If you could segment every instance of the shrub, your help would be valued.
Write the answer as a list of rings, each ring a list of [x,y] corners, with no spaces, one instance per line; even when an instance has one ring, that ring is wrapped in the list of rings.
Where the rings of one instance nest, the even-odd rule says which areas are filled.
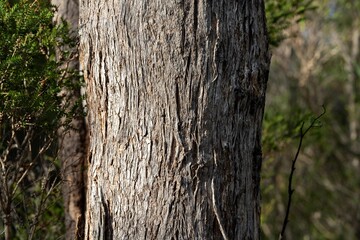
[[[65,22],[58,24],[53,23],[54,7],[44,1],[21,0],[14,4],[4,0],[0,0],[0,147],[0,206],[2,215],[0,222],[4,230],[0,235],[5,235],[5,239],[24,238],[30,239],[40,235],[43,239],[50,218],[61,217],[60,193],[58,187],[60,181],[59,167],[55,157],[56,130],[60,127],[68,127],[71,120],[79,111],[79,104],[69,106],[67,96],[60,92],[65,89],[78,88],[80,83],[78,73],[67,69],[67,64],[76,54],[72,49],[76,49],[76,40],[71,36],[68,26]],[[61,231],[63,221],[56,221],[60,224],[55,231]]]

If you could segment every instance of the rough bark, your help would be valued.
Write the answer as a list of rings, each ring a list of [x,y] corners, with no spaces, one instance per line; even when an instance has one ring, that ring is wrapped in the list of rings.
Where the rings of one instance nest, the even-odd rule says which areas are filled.
[[[84,165],[87,147],[86,130],[86,124],[84,118],[79,117],[71,121],[71,129],[66,131],[62,128],[58,130],[59,140],[59,152],[58,156],[61,161],[62,167],[61,167],[63,183],[62,188],[64,203],[66,234],[66,239],[72,240],[74,239],[83,238],[85,210]],[[79,0],[52,0],[52,4],[58,8],[54,18],[54,22],[61,22],[61,18],[69,23],[73,34],[77,33],[79,17]],[[64,90],[62,94],[70,96],[71,103],[69,107],[71,107],[80,99],[80,89],[76,89],[72,91]],[[79,69],[79,63],[78,58],[74,58],[66,67],[73,69]]]
[[[87,194],[85,239],[259,239],[260,194],[259,185],[262,156],[261,149],[261,127],[269,62],[263,0],[170,1],[166,0],[136,0],[130,1],[80,0],[80,21],[81,61],[87,86],[88,120],[90,128],[90,149]]]

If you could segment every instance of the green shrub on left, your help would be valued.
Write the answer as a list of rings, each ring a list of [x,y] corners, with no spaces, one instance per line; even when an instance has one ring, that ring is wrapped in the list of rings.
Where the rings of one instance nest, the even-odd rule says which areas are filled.
[[[60,105],[62,99],[59,93],[65,87],[72,87],[72,78],[77,76],[65,74],[66,69],[58,68],[70,58],[71,52],[61,51],[61,49],[69,49],[76,43],[69,35],[68,27],[65,23],[55,26],[52,21],[54,10],[51,6],[42,6],[37,2],[23,0],[11,7],[8,1],[0,0],[0,107],[0,111],[2,114],[2,120],[11,117],[18,128],[29,125],[38,126],[49,133],[54,131],[60,123],[60,119],[66,115],[64,108]],[[61,58],[56,58],[56,51],[60,52]]]
[[[76,54],[76,40],[70,32],[66,22],[54,24],[53,19],[55,8],[44,0],[32,1],[28,0],[12,1],[0,0],[0,170],[0,238],[13,239],[58,239],[63,232],[61,194],[59,190],[60,176],[59,165],[56,159],[56,132],[59,127],[69,127],[70,120],[80,113],[80,104],[70,103],[68,95],[61,94],[64,89],[72,90],[79,89],[81,83],[78,71],[70,71],[66,66]]]

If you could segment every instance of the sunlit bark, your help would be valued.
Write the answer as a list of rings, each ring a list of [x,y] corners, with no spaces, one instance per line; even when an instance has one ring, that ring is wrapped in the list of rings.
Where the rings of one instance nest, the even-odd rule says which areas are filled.
[[[107,1],[81,0],[80,12],[81,61],[87,85],[88,118],[90,130],[90,147],[86,223],[85,231],[86,239],[259,239],[259,226],[260,206],[259,183],[262,157],[261,148],[261,126],[264,107],[269,58],[263,4],[262,0],[246,1],[223,0],[213,1],[147,1],[143,0],[125,1]]]

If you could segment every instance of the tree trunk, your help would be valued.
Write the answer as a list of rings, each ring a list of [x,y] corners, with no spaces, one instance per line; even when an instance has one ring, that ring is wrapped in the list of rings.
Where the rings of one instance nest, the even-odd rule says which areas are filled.
[[[214,1],[162,0],[155,1],[139,0],[108,1],[80,0],[80,21],[81,61],[87,86],[88,119],[90,128],[90,140],[85,233],[86,239],[259,239],[260,194],[259,189],[260,171],[262,159],[261,146],[261,129],[270,57],[268,51],[263,0],[218,0]]]
[[[63,181],[62,186],[62,190],[64,202],[66,234],[66,239],[72,240],[74,239],[83,238],[85,205],[84,172],[84,165],[87,147],[86,130],[85,118],[80,117],[72,120],[71,125],[72,129],[66,131],[62,128],[58,130],[59,140],[59,152],[58,157],[60,158],[62,166],[62,177]],[[79,0],[52,0],[52,4],[58,8],[53,21],[60,22],[62,18],[69,23],[74,35],[77,31],[79,18]],[[70,108],[80,99],[80,89],[78,89],[70,92],[64,89],[63,94],[70,96]],[[66,66],[72,69],[79,69],[79,62],[77,57]]]

